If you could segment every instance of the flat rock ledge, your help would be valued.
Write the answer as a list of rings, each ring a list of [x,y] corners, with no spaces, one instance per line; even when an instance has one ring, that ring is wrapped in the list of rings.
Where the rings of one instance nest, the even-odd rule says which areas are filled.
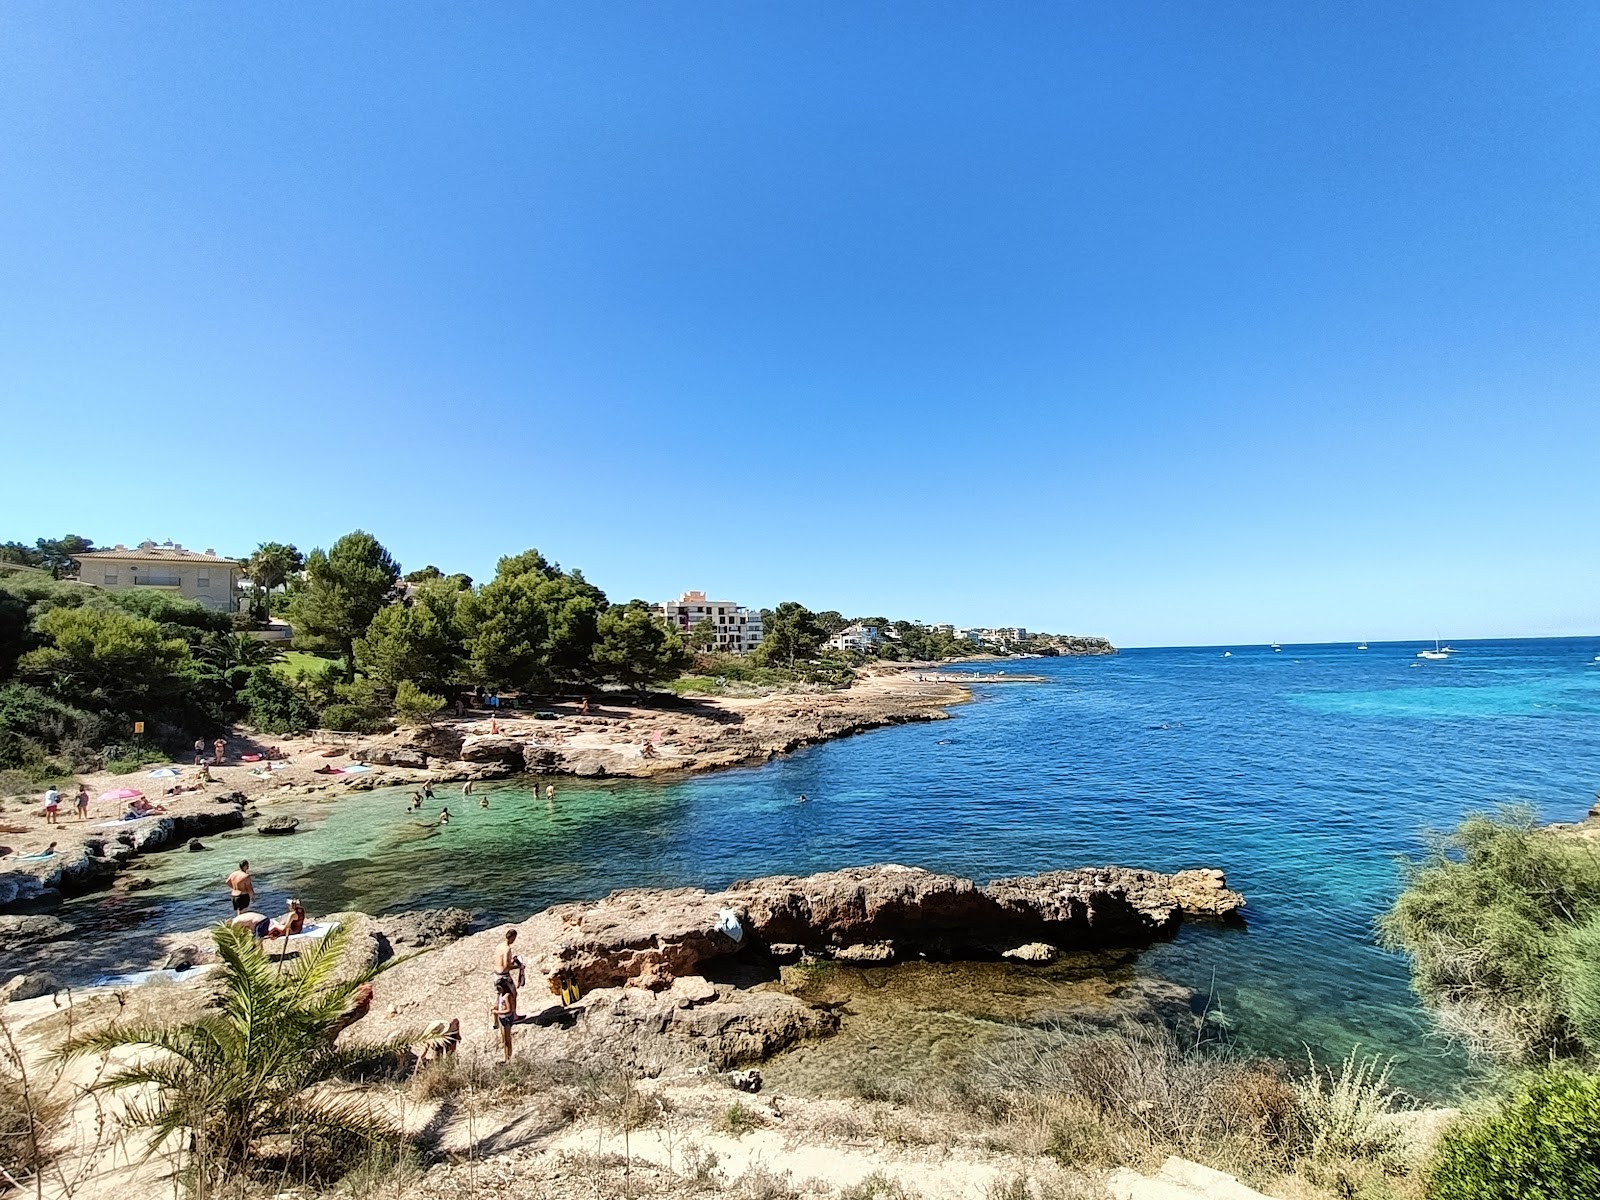
[[[694,888],[624,890],[594,902],[556,905],[513,927],[528,976],[519,999],[518,1037],[527,1049],[574,1060],[626,1044],[649,1059],[640,1069],[700,1064],[723,1068],[763,1059],[805,1038],[828,1036],[840,1027],[837,1008],[812,1004],[766,983],[751,987],[726,982],[732,978],[774,978],[773,963],[809,956],[869,967],[917,957],[1049,962],[1062,952],[1094,948],[1136,948],[1171,935],[1185,918],[1235,919],[1246,903],[1216,869],[1165,873],[1117,867],[1089,868],[998,880],[983,886],[959,877],[887,863],[802,877],[781,876],[744,881],[716,893]],[[486,1011],[493,990],[493,956],[511,927],[502,924],[402,962],[378,979],[375,1009],[396,1025],[462,1016],[468,1040],[490,1053],[492,1035],[473,1013]],[[583,999],[569,1006],[559,1000],[562,984],[577,984]]]
[[[705,962],[751,948],[785,959],[807,954],[857,964],[886,963],[919,956],[945,959],[1008,958],[1045,963],[1062,950],[1139,947],[1172,934],[1185,917],[1232,918],[1244,908],[1244,896],[1229,890],[1220,870],[1192,870],[1169,874],[1119,867],[1087,868],[996,880],[986,885],[917,868],[885,864],[800,877],[780,876],[740,882],[719,893],[693,889],[620,891],[592,904],[558,906],[549,913],[561,922],[559,935],[547,944],[536,963],[549,980],[561,974],[587,989],[618,986],[667,987],[675,977],[696,973]],[[718,927],[731,912],[743,934],[737,940]]]

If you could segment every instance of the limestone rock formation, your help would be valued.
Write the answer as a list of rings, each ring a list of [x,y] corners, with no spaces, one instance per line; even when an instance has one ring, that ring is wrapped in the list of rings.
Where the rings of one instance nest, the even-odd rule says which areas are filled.
[[[856,964],[884,963],[920,955],[947,958],[1008,956],[1026,961],[1050,961],[1059,950],[1141,946],[1171,934],[1186,915],[1222,919],[1242,910],[1245,898],[1227,889],[1221,871],[1187,871],[1171,875],[1118,867],[1082,869],[1000,880],[982,887],[959,877],[888,864],[798,877],[772,877],[737,883],[720,894],[693,888],[621,891],[591,904],[565,905],[552,910],[560,929],[543,954],[529,961],[550,979],[562,974],[586,990],[629,984],[659,990],[679,976],[695,973],[701,963],[755,944],[786,960],[806,951]],[[721,911],[733,910],[745,935],[738,941],[716,929]]]

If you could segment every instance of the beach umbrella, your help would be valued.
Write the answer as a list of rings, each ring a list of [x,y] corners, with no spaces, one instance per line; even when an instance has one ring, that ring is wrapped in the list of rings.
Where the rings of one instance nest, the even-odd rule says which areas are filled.
[[[137,789],[122,787],[103,792],[98,798],[103,801],[123,801],[142,797],[143,793]]]
[[[148,772],[146,777],[153,778],[171,778],[178,777],[182,772],[177,768],[169,767],[165,767]]]

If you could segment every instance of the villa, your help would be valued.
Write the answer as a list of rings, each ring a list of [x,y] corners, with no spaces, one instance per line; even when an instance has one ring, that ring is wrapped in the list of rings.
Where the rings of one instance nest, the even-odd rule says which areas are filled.
[[[184,548],[181,544],[146,541],[131,549],[120,544],[110,549],[97,549],[78,554],[79,582],[109,590],[121,590],[138,587],[168,590],[213,610],[234,612],[242,566],[237,560],[221,557],[209,548],[202,553]]]

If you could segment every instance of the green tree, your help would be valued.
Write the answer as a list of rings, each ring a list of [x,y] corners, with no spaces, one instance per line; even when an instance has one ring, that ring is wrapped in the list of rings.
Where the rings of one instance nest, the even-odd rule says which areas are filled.
[[[355,670],[355,641],[364,635],[377,614],[394,599],[400,572],[398,564],[373,536],[359,529],[338,539],[327,553],[315,548],[306,559],[306,584],[296,593],[290,609],[292,622],[307,633],[327,640],[343,657],[347,679],[353,679]]]
[[[66,576],[75,576],[78,571],[77,556],[93,549],[93,542],[79,535],[69,534],[57,539],[37,539],[35,565],[49,570],[56,579]]]
[[[500,559],[494,579],[479,591],[463,595],[460,608],[469,675],[478,682],[490,687],[531,688],[586,679],[593,666],[592,653],[598,639],[599,616],[606,608],[606,596],[576,571],[568,573],[532,549],[519,555]]]
[[[1452,835],[1432,837],[1427,855],[1406,867],[1407,886],[1380,924],[1384,945],[1410,955],[1413,987],[1450,1030],[1464,1037],[1472,1048],[1491,1057],[1532,1062],[1589,1051],[1600,1056],[1600,1018],[1590,1015],[1599,988],[1593,964],[1582,961],[1596,943],[1594,923],[1600,919],[1600,856],[1590,844],[1539,828],[1531,808],[1508,808],[1495,815],[1470,814]]]
[[[602,678],[613,680],[640,691],[649,684],[676,678],[693,659],[682,640],[661,621],[650,605],[635,599],[626,605],[612,606],[600,618],[598,626],[599,640],[593,651],[595,669]]]
[[[359,1006],[361,989],[380,971],[376,967],[336,980],[347,933],[342,927],[307,945],[288,967],[270,960],[247,931],[222,925],[213,935],[222,964],[222,1008],[178,1024],[117,1025],[72,1039],[64,1051],[70,1056],[137,1050],[143,1052],[96,1084],[97,1090],[142,1092],[128,1109],[134,1122],[148,1130],[150,1152],[175,1135],[187,1135],[194,1171],[210,1184],[247,1173],[258,1158],[288,1154],[297,1175],[335,1176],[364,1147],[402,1137],[379,1111],[327,1086],[355,1069],[402,1055],[415,1034],[391,1034],[386,1040],[336,1047],[337,1036]]]
[[[764,621],[763,640],[758,650],[762,663],[788,665],[791,669],[797,660],[807,660],[815,655],[825,639],[825,635],[814,613],[797,602],[787,601],[779,604]]]
[[[253,585],[251,604],[252,616],[259,621],[268,618],[271,593],[282,588],[305,567],[305,557],[294,545],[270,542],[260,544],[244,563],[244,570]]]
[[[691,649],[703,652],[710,652],[715,650],[717,646],[717,625],[708,617],[699,621],[690,629],[686,642]]]
[[[405,582],[415,584],[444,578],[444,573],[435,565],[429,564],[421,568],[405,574],[403,578]]]
[[[464,657],[458,611],[465,593],[455,588],[449,580],[442,576],[417,586],[408,600],[382,609],[355,645],[356,661],[362,672],[391,692],[403,681],[409,680],[423,686],[445,688],[458,676]]]
[[[317,710],[304,690],[268,666],[253,669],[238,694],[249,723],[262,733],[296,733],[316,727],[318,719]]]
[[[817,623],[825,637],[830,637],[846,628],[851,622],[834,609],[815,614]]]
[[[187,645],[180,639],[166,637],[157,622],[112,607],[53,608],[35,621],[34,628],[48,643],[23,655],[18,663],[18,674],[41,682],[72,702],[88,707],[132,713],[172,695],[191,663]]]
[[[427,724],[440,711],[445,707],[446,702],[443,697],[425,692],[409,679],[399,681],[395,691],[394,707],[396,716],[401,723],[409,725]]]

